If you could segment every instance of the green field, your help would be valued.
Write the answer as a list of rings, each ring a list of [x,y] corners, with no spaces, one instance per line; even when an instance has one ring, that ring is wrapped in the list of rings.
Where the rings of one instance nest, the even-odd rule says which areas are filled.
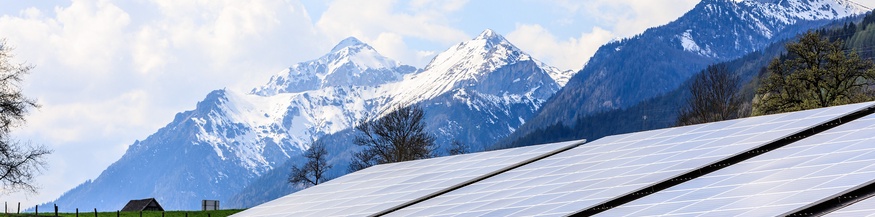
[[[188,217],[226,217],[244,210],[238,209],[233,210],[200,211],[169,211],[165,212],[147,211],[142,212],[142,217],[186,217],[186,213]],[[140,212],[120,212],[117,216],[124,217],[140,217]],[[98,217],[116,217],[117,213],[115,212],[98,212]],[[81,211],[80,210],[79,217],[91,217],[95,216],[93,212]],[[34,216],[34,213],[10,214],[4,216],[20,217],[29,216]],[[58,216],[67,217],[75,217],[76,213],[59,213]],[[54,216],[54,213],[47,213],[41,212],[38,216]]]

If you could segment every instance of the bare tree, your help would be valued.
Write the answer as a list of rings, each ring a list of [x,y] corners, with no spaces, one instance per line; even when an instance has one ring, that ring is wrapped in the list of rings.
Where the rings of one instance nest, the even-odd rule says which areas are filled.
[[[37,188],[33,183],[35,176],[40,174],[46,168],[45,155],[52,153],[47,148],[19,142],[10,138],[11,130],[24,124],[26,115],[30,109],[39,107],[35,100],[24,96],[19,85],[23,78],[34,67],[29,65],[12,63],[12,48],[7,45],[4,38],[0,42],[0,183],[5,193],[9,193],[21,190],[36,194]]]
[[[454,140],[451,144],[447,150],[448,155],[454,155],[465,154],[470,152],[470,147],[468,147],[468,145],[457,140]]]
[[[327,162],[328,153],[323,142],[316,142],[312,143],[311,147],[306,150],[303,156],[308,160],[301,167],[293,166],[289,179],[289,182],[297,185],[314,186],[329,180],[326,173],[333,166]]]
[[[722,65],[710,66],[705,70],[701,72],[694,77],[689,89],[690,96],[682,107],[678,119],[678,125],[687,125],[719,121],[737,118],[741,107],[742,103],[738,94],[740,87],[740,83],[738,77],[732,75],[726,67]]]
[[[430,158],[434,156],[435,144],[435,137],[425,131],[424,112],[423,108],[416,106],[409,106],[407,107],[398,107],[393,111],[378,120],[370,121],[366,118],[361,119],[356,127],[359,132],[354,141],[354,143],[362,148],[362,150],[353,154],[353,158],[349,167],[349,171],[357,171],[378,164],[398,162],[421,159]]]

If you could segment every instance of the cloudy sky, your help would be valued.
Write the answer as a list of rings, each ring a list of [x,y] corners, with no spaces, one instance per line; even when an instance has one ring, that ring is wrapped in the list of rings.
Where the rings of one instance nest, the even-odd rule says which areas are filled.
[[[76,1],[62,0],[26,1],[0,0],[0,37],[14,48],[15,61],[36,66],[23,85],[25,94],[37,99],[43,107],[29,114],[27,124],[14,133],[19,139],[48,146],[56,152],[50,156],[48,171],[38,177],[39,194],[1,194],[2,201],[20,202],[27,207],[52,200],[86,180],[95,178],[110,164],[119,159],[129,145],[148,136],[171,121],[175,113],[191,109],[211,90],[224,88],[245,91],[266,82],[270,76],[295,63],[317,58],[327,52],[342,38],[354,36],[371,45],[384,55],[410,65],[424,67],[433,56],[454,44],[472,38],[488,27],[493,29],[536,58],[562,69],[579,70],[599,46],[615,38],[632,36],[650,27],[665,24],[692,8],[699,0],[480,0],[476,1],[458,0],[270,0],[250,1],[228,0],[190,0]],[[875,0],[857,0],[863,4],[873,8]]]

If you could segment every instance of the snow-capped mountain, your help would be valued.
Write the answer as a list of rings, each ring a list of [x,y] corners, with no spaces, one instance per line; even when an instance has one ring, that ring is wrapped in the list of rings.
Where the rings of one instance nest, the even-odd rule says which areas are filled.
[[[684,81],[710,64],[736,58],[761,49],[770,44],[795,36],[800,33],[851,15],[861,14],[866,11],[851,2],[844,0],[703,0],[692,9],[674,21],[662,26],[651,28],[636,36],[611,42],[601,47],[580,72],[574,75],[566,86],[544,106],[537,117],[531,120],[516,133],[522,134],[557,123],[569,123],[578,118],[602,111],[632,106],[644,100],[658,96],[676,88]]]
[[[271,77],[266,85],[253,89],[252,93],[263,96],[269,96],[281,93],[295,93],[329,87],[365,86],[373,86],[401,80],[403,75],[417,71],[415,67],[400,64],[393,60],[381,55],[372,47],[353,37],[349,37],[343,40],[338,44],[327,54],[318,59],[296,64]]]
[[[144,140],[135,142],[120,160],[114,163],[98,177],[71,190],[53,202],[63,207],[96,207],[102,210],[118,210],[130,199],[156,197],[166,209],[198,209],[200,199],[215,199],[226,201],[257,179],[270,173],[288,173],[288,167],[277,167],[288,161],[295,161],[311,142],[325,135],[350,129],[359,118],[384,112],[398,105],[419,104],[426,108],[428,129],[438,136],[440,142],[459,140],[479,149],[510,133],[527,119],[560,87],[551,76],[562,76],[562,72],[533,59],[499,35],[488,29],[475,39],[460,44],[443,53],[424,70],[400,64],[381,55],[370,46],[354,38],[347,38],[319,59],[296,64],[271,77],[268,83],[247,93],[224,89],[211,92],[194,110],[179,113],[173,121]],[[343,153],[355,148],[349,140],[332,145],[330,152]],[[334,161],[343,162],[344,154],[333,154]],[[280,175],[281,179],[279,183],[284,184],[286,175]],[[345,170],[345,164],[335,168]]]
[[[521,125],[551,96],[561,87],[553,78],[562,76],[562,72],[552,67],[542,67],[545,65],[523,52],[500,35],[488,28],[472,40],[460,43],[437,55],[425,68],[421,73],[410,75],[402,81],[385,86],[391,90],[390,101],[384,111],[390,110],[392,106],[401,105],[422,104],[426,112],[430,131],[441,135],[439,139],[453,138],[471,144],[475,147],[483,147],[512,132]],[[447,145],[450,140],[443,140]]]
[[[490,30],[486,30],[474,39],[460,43],[439,54],[422,72],[406,76],[404,80],[394,83],[381,86],[382,92],[387,94],[386,102],[380,111],[388,111],[396,105],[420,104],[426,110],[426,129],[438,136],[438,145],[446,145],[455,139],[471,146],[475,151],[480,150],[511,133],[529,118],[533,116],[535,112],[560,86],[553,78],[564,73],[535,60],[521,51],[501,36]],[[297,190],[287,184],[288,167],[300,163],[298,158],[293,158],[282,166],[268,172],[256,180],[228,202],[230,207],[249,207],[287,194]],[[354,130],[348,129],[320,138],[328,144],[332,157],[330,162],[336,166],[329,172],[332,176],[345,175],[347,159],[357,148],[349,142],[353,138]],[[439,153],[445,149],[438,147]]]
[[[456,45],[438,55],[421,73],[409,75],[402,81],[382,86],[389,94],[386,103],[381,111],[388,111],[396,105],[420,104],[425,110],[426,129],[437,136],[439,145],[444,146],[455,140],[470,145],[474,151],[478,151],[511,133],[533,115],[548,98],[560,88],[551,75],[559,70],[548,68],[521,51],[501,36],[488,29],[473,39]],[[292,159],[282,167],[278,167],[259,178],[228,202],[231,207],[249,207],[279,197],[297,190],[287,184],[288,167],[297,163],[297,159]],[[322,138],[327,143],[333,157],[330,161],[336,166],[329,172],[333,177],[346,173],[346,162],[351,152],[358,149],[351,143],[355,130],[348,129]],[[437,150],[442,153],[445,149],[442,147]]]
[[[502,67],[519,63],[525,61],[531,61],[540,67],[545,65],[526,54],[506,40],[503,36],[496,34],[492,29],[487,29],[472,40],[454,45],[444,52],[439,54],[425,67],[424,72],[414,75],[399,84],[395,91],[399,95],[393,96],[394,103],[409,104],[433,98],[448,91],[475,84],[486,75],[495,71]],[[553,67],[542,67],[554,81],[563,77],[563,72]]]

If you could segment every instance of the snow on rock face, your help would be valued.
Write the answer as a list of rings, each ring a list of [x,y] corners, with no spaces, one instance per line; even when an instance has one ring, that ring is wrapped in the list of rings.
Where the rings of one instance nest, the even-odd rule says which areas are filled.
[[[745,24],[741,28],[753,30],[760,38],[771,39],[786,27],[802,21],[827,20],[841,18],[857,14],[865,13],[867,10],[847,0],[707,0],[700,3],[702,8],[712,17],[700,17],[706,19],[724,16],[730,16]],[[687,29],[676,36],[681,47],[686,51],[706,57],[720,57],[709,43],[713,35],[697,32],[693,29]],[[736,49],[740,49],[752,39],[735,39]],[[704,39],[704,41],[696,41],[695,38]],[[734,31],[739,31],[737,27]]]
[[[794,24],[799,21],[803,20],[807,21],[836,19],[867,12],[865,8],[847,0],[732,0],[733,4],[731,10],[739,15],[741,19],[749,21],[755,27],[761,31],[761,34],[767,38],[773,37],[776,32],[785,26]]]
[[[546,71],[546,72],[557,84],[560,88],[566,85],[570,79],[576,72],[577,71],[571,70],[567,70],[563,71],[555,67],[545,64],[546,63],[536,61],[539,67]]]
[[[480,79],[486,74],[495,71],[499,68],[522,61],[533,61],[542,66],[546,65],[534,59],[509,42],[502,36],[488,28],[474,39],[454,45],[444,52],[437,55],[426,67],[423,72],[409,76],[405,81],[397,83],[393,92],[397,93],[393,98],[395,103],[405,105],[430,99],[458,88],[463,84]],[[542,67],[555,80],[566,82],[570,76],[571,72],[564,72],[553,67]]]
[[[197,139],[213,146],[216,154],[225,159],[224,153],[233,154],[243,167],[258,174],[269,169],[274,165],[296,155],[301,151],[309,148],[310,142],[322,136],[352,127],[355,122],[376,108],[386,98],[383,90],[377,87],[360,86],[358,87],[328,87],[318,90],[295,93],[281,93],[270,96],[262,96],[226,90],[219,106],[219,111],[210,113],[210,121],[197,121],[202,126]],[[209,131],[204,129],[219,129],[223,126],[239,126],[239,133],[229,134],[223,132]],[[277,146],[278,149],[272,149],[266,146]],[[200,123],[212,123],[211,127]],[[266,157],[279,154],[274,158]]]
[[[280,93],[296,93],[328,87],[347,86],[373,86],[401,80],[405,74],[416,72],[414,67],[400,64],[393,60],[383,56],[370,46],[353,37],[349,37],[338,44],[327,54],[315,60],[299,63],[292,66],[271,77],[270,81],[265,85],[254,89],[250,92],[262,96],[268,96]]]
[[[791,24],[796,20],[808,20],[831,19],[835,19],[857,14],[865,13],[867,10],[847,0],[756,0],[741,1],[742,4],[756,8],[756,12],[760,12],[770,17],[775,18],[787,24]]]
[[[685,51],[688,51],[696,53],[702,56],[713,57],[717,57],[711,50],[709,45],[706,45],[705,49],[703,49],[696,43],[691,34],[692,30],[690,28],[680,36],[681,44]]]
[[[354,37],[348,37],[338,43],[329,53],[334,53],[338,52],[343,49],[348,47],[352,47],[364,45],[366,44],[362,42],[361,41]]]
[[[216,153],[222,160],[235,159],[241,166],[257,175],[271,168],[277,159],[269,159],[265,152],[270,144],[277,146],[279,152],[270,154],[280,154],[279,158],[287,158],[292,156],[296,151],[307,147],[298,139],[290,137],[287,133],[291,129],[273,124],[280,122],[293,100],[298,95],[292,94],[281,94],[268,97],[262,97],[240,93],[223,89],[217,103],[218,109],[210,111],[206,117],[192,118],[200,130],[196,136],[199,142],[211,145]],[[225,156],[225,153],[230,154],[234,156]]]

